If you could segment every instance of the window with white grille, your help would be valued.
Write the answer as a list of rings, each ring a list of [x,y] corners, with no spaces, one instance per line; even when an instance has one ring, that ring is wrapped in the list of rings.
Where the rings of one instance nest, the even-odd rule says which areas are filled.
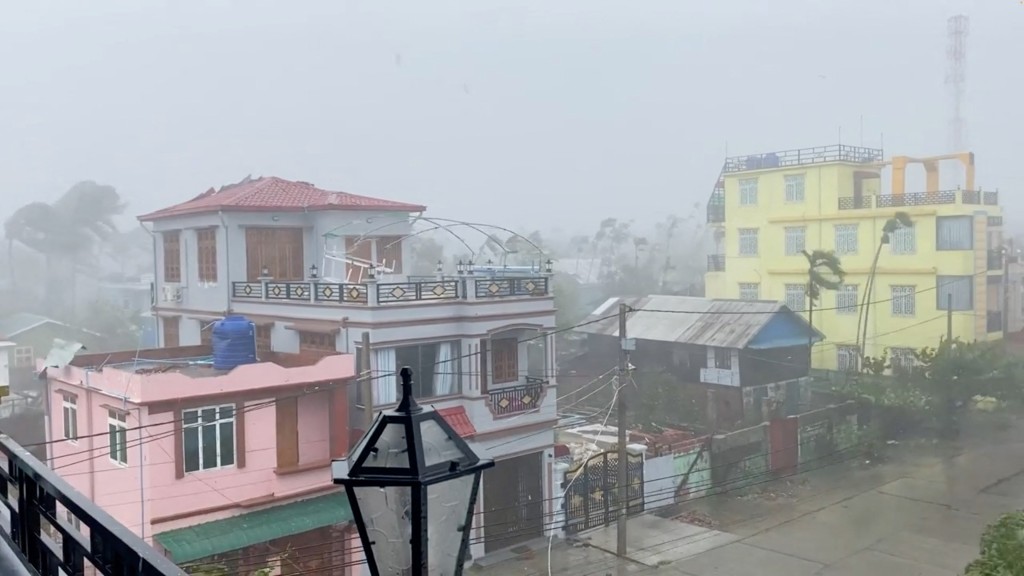
[[[756,256],[758,253],[758,229],[754,228],[742,228],[738,230],[739,244],[739,256]]]
[[[858,285],[851,285],[843,284],[836,291],[836,304],[837,314],[856,314],[858,305],[857,299],[858,289]]]
[[[742,300],[758,300],[760,296],[759,293],[759,283],[739,283],[739,298]]]
[[[799,175],[788,175],[784,177],[785,181],[785,192],[786,202],[804,202],[805,196],[805,176],[801,174]]]
[[[64,438],[73,442],[78,440],[77,414],[77,397],[71,394],[65,394],[62,394],[62,409],[64,433]]]
[[[858,348],[855,346],[836,346],[837,356],[837,367],[839,371],[848,372],[858,372],[859,358]]]
[[[794,311],[803,311],[805,306],[806,292],[805,293],[806,288],[804,284],[785,284],[785,303],[787,307]]]
[[[906,317],[915,315],[915,286],[895,285],[891,287],[891,312],[893,316],[901,316]]]
[[[739,179],[740,201],[740,205],[757,205],[758,201],[758,182],[757,178]]]
[[[916,363],[916,359],[912,348],[897,347],[890,349],[890,364],[894,373],[906,373],[912,371]]]
[[[805,250],[806,242],[806,227],[785,227],[785,255],[799,255]]]
[[[126,466],[128,462],[127,431],[127,413],[114,410],[108,410],[108,438],[109,456],[112,461],[122,466]]]
[[[839,255],[845,255],[856,254],[858,250],[858,224],[842,224],[835,226],[835,252]]]
[[[973,216],[948,216],[936,218],[936,246],[938,250],[973,250]]]
[[[973,310],[973,276],[936,276],[937,310],[947,310],[951,302],[953,311],[968,311]]]
[[[911,227],[904,227],[898,229],[889,235],[891,254],[914,254],[916,249],[915,232],[915,228]]]

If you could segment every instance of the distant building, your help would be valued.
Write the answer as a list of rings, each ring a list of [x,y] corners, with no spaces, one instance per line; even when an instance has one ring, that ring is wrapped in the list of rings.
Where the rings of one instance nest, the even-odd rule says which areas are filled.
[[[953,335],[969,341],[999,339],[1002,332],[1004,273],[1001,255],[1003,220],[998,191],[983,191],[975,186],[974,154],[968,153],[918,159],[898,155],[885,162],[881,149],[839,145],[728,158],[709,201],[706,215],[717,243],[715,253],[707,257],[706,294],[713,298],[767,299],[785,302],[792,311],[806,312],[807,263],[802,251],[835,250],[848,274],[841,290],[824,292],[813,318],[834,346],[817,346],[813,361],[815,367],[845,370],[857,369],[862,356],[881,356],[886,350],[894,361],[912,362],[912,350],[936,345],[947,330],[943,318],[949,305],[953,308]],[[896,230],[881,251],[872,290],[865,351],[855,346],[860,306],[885,223],[898,212],[907,212],[914,226]],[[962,188],[939,190],[939,162],[958,162],[965,176]],[[906,191],[905,173],[909,164],[922,163],[927,181],[923,192]],[[890,190],[883,194],[882,171],[888,167],[892,175]]]

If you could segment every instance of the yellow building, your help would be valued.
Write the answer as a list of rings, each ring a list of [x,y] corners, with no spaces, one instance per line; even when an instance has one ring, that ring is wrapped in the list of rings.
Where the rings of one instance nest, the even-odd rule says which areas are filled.
[[[853,369],[860,357],[856,345],[861,304],[886,221],[902,210],[911,216],[913,227],[896,230],[881,249],[869,301],[865,355],[876,356],[887,350],[896,361],[910,360],[910,350],[937,345],[947,331],[947,303],[952,302],[952,335],[967,340],[991,340],[1002,336],[1002,215],[997,192],[981,191],[974,186],[974,158],[972,153],[926,158],[895,157],[885,162],[880,149],[839,145],[728,158],[708,205],[708,221],[714,232],[716,251],[708,259],[705,294],[712,298],[783,300],[790,308],[806,312],[807,261],[801,251],[834,250],[848,275],[839,291],[825,291],[815,306],[813,322],[828,338],[812,352],[815,368]],[[939,162],[962,164],[963,186],[954,190],[939,190]],[[927,184],[923,192],[906,192],[905,176],[909,165],[923,164]],[[883,193],[883,169],[891,175],[890,191]]]

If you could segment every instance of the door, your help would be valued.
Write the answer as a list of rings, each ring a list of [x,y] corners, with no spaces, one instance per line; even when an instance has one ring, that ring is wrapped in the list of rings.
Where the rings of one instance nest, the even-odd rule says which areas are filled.
[[[265,228],[251,227],[246,229],[247,280],[251,282],[257,281],[265,267],[271,278],[277,281],[305,281],[303,228]]]
[[[544,526],[544,512],[542,451],[496,462],[495,466],[485,471],[483,477],[485,553],[508,548],[543,536]]]
[[[778,474],[787,474],[795,472],[799,457],[798,434],[798,419],[794,417],[787,417],[770,420],[769,429],[770,442],[769,447],[769,467],[772,472]]]

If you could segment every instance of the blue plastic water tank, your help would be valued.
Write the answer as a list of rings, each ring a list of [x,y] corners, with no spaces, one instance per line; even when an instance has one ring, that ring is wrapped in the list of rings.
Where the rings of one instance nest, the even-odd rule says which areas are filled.
[[[255,325],[243,316],[229,316],[214,323],[212,333],[213,367],[218,370],[230,370],[240,365],[256,362]]]

